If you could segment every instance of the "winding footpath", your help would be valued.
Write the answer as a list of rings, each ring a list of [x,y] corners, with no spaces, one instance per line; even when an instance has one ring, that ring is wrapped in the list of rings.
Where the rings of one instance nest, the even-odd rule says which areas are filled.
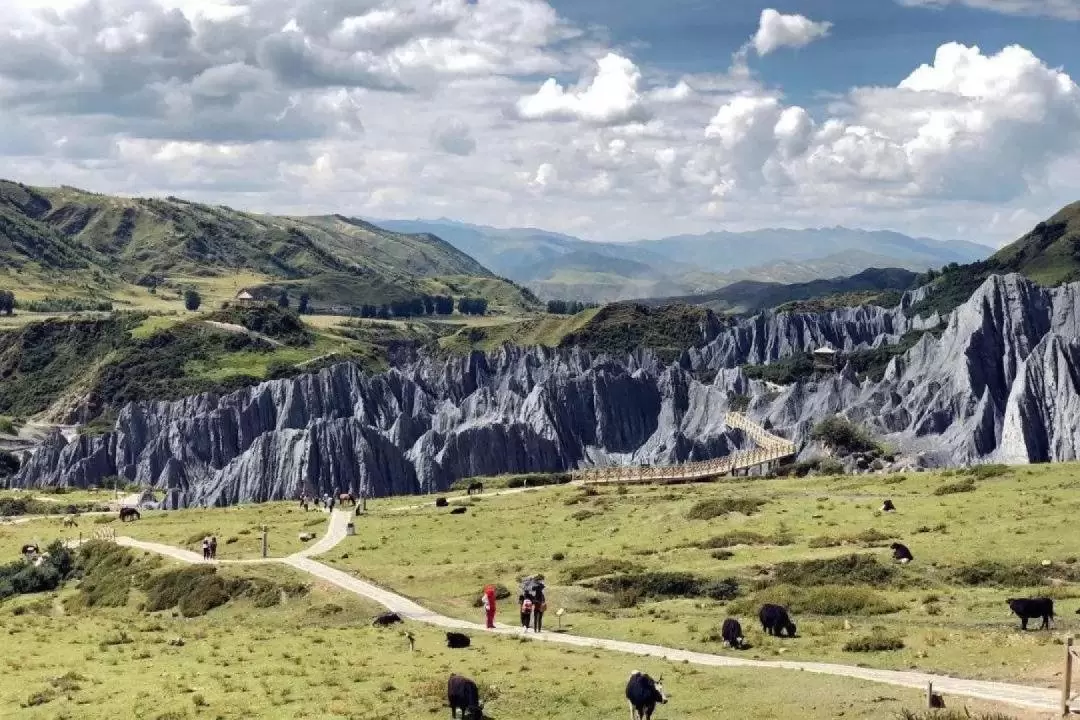
[[[327,552],[344,540],[353,512],[333,511],[325,536],[320,541],[297,553],[283,558],[231,561],[204,561],[200,555],[181,548],[124,537],[116,537],[117,544],[156,553],[187,563],[245,564],[280,563],[309,574],[323,581],[373,601],[406,619],[448,629],[483,632],[535,641],[610,651],[705,666],[800,671],[843,677],[924,691],[928,682],[933,682],[935,691],[945,694],[1001,703],[1044,711],[1057,711],[1060,707],[1060,691],[1005,683],[963,679],[917,672],[883,670],[827,663],[787,661],[762,661],[690,651],[640,643],[551,632],[523,634],[519,627],[501,627],[487,631],[483,625],[440,615],[407,598],[314,560],[313,556]]]

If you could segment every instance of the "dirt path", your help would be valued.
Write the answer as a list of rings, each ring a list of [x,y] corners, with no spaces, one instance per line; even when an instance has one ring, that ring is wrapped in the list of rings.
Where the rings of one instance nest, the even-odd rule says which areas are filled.
[[[274,347],[282,347],[283,343],[280,341],[263,334],[248,329],[240,325],[215,321],[205,320],[204,324],[223,331],[235,334],[243,334],[264,341]]]
[[[440,615],[407,598],[314,560],[310,556],[330,550],[346,537],[346,528],[353,512],[334,511],[322,541],[286,558],[238,562],[244,563],[279,562],[373,601],[410,620],[449,629],[485,632],[535,641],[597,649],[712,667],[736,667],[809,672],[855,679],[920,690],[933,681],[935,690],[946,695],[959,696],[1047,711],[1059,709],[1060,693],[1055,690],[987,681],[969,680],[925,673],[883,670],[827,663],[787,661],[761,661],[603,638],[596,638],[549,632],[539,634],[522,632],[521,628],[502,626],[490,631],[479,624]],[[118,544],[158,553],[188,563],[204,563],[202,557],[192,551],[118,536]]]

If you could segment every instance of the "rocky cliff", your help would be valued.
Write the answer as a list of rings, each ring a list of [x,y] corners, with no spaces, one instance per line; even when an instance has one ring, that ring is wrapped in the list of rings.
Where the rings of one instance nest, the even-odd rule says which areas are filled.
[[[947,319],[939,338],[929,334],[891,362],[880,383],[859,378],[849,367],[818,380],[779,387],[747,379],[737,365],[770,361],[827,343],[845,351],[893,342],[906,332],[938,325],[940,318],[908,318],[904,310],[920,298],[910,292],[899,309],[857,308],[818,314],[764,314],[718,333],[713,340],[666,367],[648,352],[616,360],[575,350],[515,349],[443,360],[416,358],[384,374],[370,377],[347,363],[288,380],[273,381],[223,397],[203,395],[176,402],[130,405],[121,412],[113,432],[100,438],[50,439],[16,477],[16,485],[88,485],[112,474],[170,491],[168,505],[207,505],[294,497],[301,491],[361,490],[373,496],[441,490],[457,478],[512,472],[556,471],[592,464],[636,463],[665,464],[716,457],[748,445],[741,432],[723,424],[731,394],[750,395],[749,415],[800,441],[815,422],[830,414],[843,412],[929,464],[952,464],[995,459],[1014,462],[1075,459],[1080,442],[1080,283],[1046,290],[1016,275],[991,277]]]

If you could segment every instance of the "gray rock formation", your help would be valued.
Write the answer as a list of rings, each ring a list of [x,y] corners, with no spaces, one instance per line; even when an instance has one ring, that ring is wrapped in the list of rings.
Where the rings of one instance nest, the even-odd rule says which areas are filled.
[[[858,378],[850,367],[819,380],[780,387],[746,377],[737,365],[774,360],[827,343],[846,352],[893,342],[906,332],[938,326],[941,318],[908,318],[903,310],[920,299],[921,291],[907,294],[901,309],[857,308],[818,314],[765,314],[716,333],[714,339],[666,368],[650,353],[637,353],[618,361],[577,350],[513,349],[446,360],[419,357],[381,375],[367,375],[347,363],[295,378],[270,382],[226,396],[202,395],[175,402],[132,404],[120,412],[114,432],[99,438],[51,436],[14,479],[19,486],[95,484],[111,474],[168,491],[167,506],[225,504],[295,497],[300,492],[353,491],[373,496],[442,490],[457,478],[513,472],[557,471],[594,464],[666,464],[717,457],[747,446],[746,437],[723,423],[731,394],[750,396],[749,416],[796,440],[804,440],[815,423],[832,414],[844,414],[867,426],[925,464],[954,464],[992,460],[1016,462],[1075,459],[1080,452],[1080,283],[1047,291],[1016,275],[991,277],[949,317],[939,338],[927,333],[914,347],[892,361],[880,383]]]

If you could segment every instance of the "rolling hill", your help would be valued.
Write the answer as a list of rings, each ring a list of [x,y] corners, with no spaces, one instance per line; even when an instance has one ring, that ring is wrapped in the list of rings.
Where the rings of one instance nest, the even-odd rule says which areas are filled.
[[[499,229],[442,219],[434,221],[412,220],[378,220],[378,224],[398,232],[436,234],[498,273],[527,286],[542,297],[595,302],[612,302],[634,298],[678,296],[703,293],[740,281],[794,283],[852,275],[870,267],[893,267],[920,271],[954,262],[965,263],[985,257],[991,250],[975,243],[912,238],[895,232],[854,230],[843,228],[797,230],[769,229],[741,233],[721,232],[628,242],[591,242],[563,234],[536,229]]]
[[[260,280],[253,290],[271,293],[282,287],[309,294],[315,304],[338,305],[378,304],[415,297],[425,292],[428,279],[444,277],[495,278],[494,274],[470,256],[430,233],[407,234],[392,232],[363,221],[339,215],[316,217],[279,217],[190,202],[173,197],[155,199],[108,196],[70,188],[38,188],[0,180],[0,261],[12,277],[1,280],[6,286],[18,287],[36,282],[40,287],[58,286],[66,294],[107,296],[122,285],[172,286],[188,278],[226,277],[246,272]]]
[[[699,306],[721,313],[751,313],[784,305],[796,305],[803,309],[812,305],[820,311],[838,306],[846,306],[870,303],[894,305],[902,291],[910,289],[919,277],[918,273],[898,268],[870,268],[855,275],[790,284],[750,281],[739,281],[705,294],[639,301],[652,305],[683,303]]]
[[[945,267],[941,273],[930,273],[927,279],[931,282],[931,290],[924,300],[910,309],[913,314],[935,311],[946,313],[963,303],[991,274],[1019,273],[1046,287],[1050,287],[1080,280],[1080,201],[1063,208],[1047,220],[1037,224],[1031,231],[985,260],[967,264],[952,264]]]

